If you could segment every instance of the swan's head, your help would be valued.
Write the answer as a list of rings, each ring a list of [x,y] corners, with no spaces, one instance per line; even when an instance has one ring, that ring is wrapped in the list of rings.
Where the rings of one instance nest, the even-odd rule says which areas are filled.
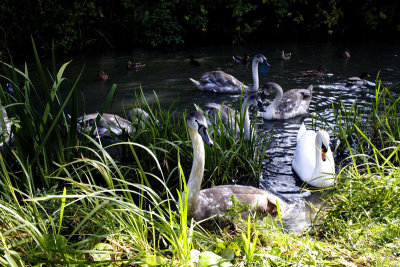
[[[317,149],[319,149],[321,152],[321,157],[322,161],[326,161],[327,155],[327,153],[330,149],[329,144],[330,140],[329,135],[326,131],[322,130],[321,130],[317,133],[315,142]]]
[[[195,111],[188,114],[186,119],[188,128],[197,132],[202,138],[205,143],[210,146],[213,146],[213,143],[208,133],[207,128],[207,122],[205,117],[203,113],[199,111]]]
[[[244,101],[247,106],[256,106],[263,112],[265,112],[265,109],[263,105],[262,99],[256,94],[252,94],[248,96],[247,96]]]
[[[270,66],[265,56],[261,54],[259,54],[255,56],[253,60],[253,64],[255,62],[261,63],[267,66],[267,67],[271,67]]]
[[[283,94],[283,88],[282,90],[281,86],[276,83],[272,82],[268,82],[261,88],[262,92],[260,96],[261,98],[261,100],[263,100],[267,97],[268,93],[273,92],[281,91]]]

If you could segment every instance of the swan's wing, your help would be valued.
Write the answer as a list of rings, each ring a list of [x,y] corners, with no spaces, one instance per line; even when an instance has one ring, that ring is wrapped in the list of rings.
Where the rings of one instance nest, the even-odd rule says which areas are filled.
[[[243,85],[244,84],[231,75],[226,73],[222,71],[213,71],[211,72],[207,72],[203,74],[200,80],[200,83],[204,86],[229,87],[242,87]]]
[[[258,213],[262,215],[269,214],[276,218],[277,214],[277,208],[276,203],[278,200],[281,210],[282,217],[284,218],[293,207],[287,204],[278,197],[268,192],[261,189],[249,186],[233,185],[223,185],[205,189],[200,191],[198,206],[195,213],[201,216],[193,216],[196,217],[202,217],[203,219],[213,215],[222,216],[233,207],[232,199],[232,195],[234,195],[237,201],[243,204],[248,204]],[[242,212],[242,216],[246,216],[249,212]]]
[[[296,89],[292,89],[284,93],[280,103],[277,108],[277,111],[281,113],[290,113],[294,110],[296,106],[300,104],[302,99],[303,99],[303,95],[297,90]]]
[[[304,133],[306,133],[306,131],[307,131],[304,123],[304,121],[299,129],[297,136],[297,142],[299,142],[299,140],[300,140]]]
[[[308,89],[291,89],[284,94],[279,105],[278,104],[277,110],[279,113],[286,114],[290,117],[289,114],[293,115],[294,116],[300,115],[305,113],[310,103],[312,95],[312,91]]]

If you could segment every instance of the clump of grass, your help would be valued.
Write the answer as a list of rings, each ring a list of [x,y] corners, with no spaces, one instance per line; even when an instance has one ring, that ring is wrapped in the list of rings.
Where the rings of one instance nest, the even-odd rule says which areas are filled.
[[[336,189],[329,195],[323,208],[317,216],[315,233],[320,237],[336,243],[344,244],[347,249],[355,250],[364,255],[372,255],[369,261],[378,263],[383,262],[389,263],[398,261],[398,255],[392,251],[400,245],[397,234],[399,226],[400,208],[397,201],[400,196],[400,173],[398,156],[400,147],[400,135],[398,123],[399,98],[395,98],[390,92],[389,88],[382,88],[380,81],[375,88],[375,98],[371,100],[370,109],[366,112],[361,112],[354,103],[348,111],[343,104],[339,103],[340,109],[335,110],[336,118],[336,126],[332,129],[344,145],[341,149],[345,149],[349,158],[347,164],[338,172]]]
[[[394,152],[390,157],[390,161],[399,163],[399,156],[396,149],[397,143],[400,139],[400,119],[398,111],[400,107],[400,97],[395,97],[389,88],[383,86],[377,76],[375,91],[375,96],[369,100],[364,109],[360,108],[355,100],[348,109],[340,99],[337,105],[332,103],[332,107],[335,117],[335,123],[329,124],[320,115],[320,119],[326,122],[327,127],[330,128],[337,138],[339,145],[337,158],[344,161],[344,165],[348,164],[349,160],[358,165],[364,162],[365,158],[352,156],[357,155],[372,155],[375,151],[373,146],[379,150],[383,157],[387,157]]]

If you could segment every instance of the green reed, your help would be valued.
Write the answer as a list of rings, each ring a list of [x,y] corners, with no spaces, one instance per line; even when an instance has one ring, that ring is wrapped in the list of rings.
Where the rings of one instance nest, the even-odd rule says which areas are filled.
[[[331,129],[335,136],[339,144],[337,150],[340,161],[345,159],[345,164],[350,160],[355,164],[359,164],[370,158],[368,157],[353,157],[356,155],[370,155],[375,152],[380,151],[377,155],[382,160],[394,152],[390,159],[393,162],[399,162],[399,156],[396,149],[397,143],[400,139],[400,119],[399,115],[400,105],[400,97],[395,97],[391,91],[391,88],[382,86],[381,82],[377,78],[374,97],[367,101],[365,106],[362,110],[359,103],[356,99],[350,107],[346,107],[340,99],[337,104],[332,103],[332,107],[335,117],[335,122],[332,124],[326,123],[327,127]],[[327,122],[320,115],[321,120]]]
[[[14,89],[13,96],[1,85],[0,92],[1,105],[5,107],[12,124],[13,141],[14,149],[3,149],[2,153],[7,160],[7,165],[18,174],[21,166],[26,171],[31,171],[37,175],[33,178],[37,181],[24,181],[15,177],[16,182],[23,184],[33,184],[45,186],[50,186],[51,182],[45,176],[55,168],[53,162],[65,163],[70,161],[74,154],[72,150],[65,151],[65,148],[76,145],[77,140],[76,121],[78,104],[76,86],[81,73],[76,78],[66,96],[61,100],[61,87],[67,82],[63,75],[69,63],[65,63],[57,71],[54,53],[52,59],[53,69],[45,70],[42,65],[33,41],[33,49],[36,62],[36,70],[40,81],[34,84],[28,71],[27,65],[24,66],[24,70],[19,70],[12,63],[1,62],[3,73],[0,77],[5,81],[11,83]],[[71,122],[65,111],[68,107],[71,112]]]

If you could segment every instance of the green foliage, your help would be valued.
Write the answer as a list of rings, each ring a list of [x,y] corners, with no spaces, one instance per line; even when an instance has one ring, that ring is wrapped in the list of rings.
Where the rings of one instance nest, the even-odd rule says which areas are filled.
[[[335,0],[310,2],[305,0],[240,0],[218,1],[173,0],[151,1],[124,0],[116,1],[39,1],[28,0],[20,1],[4,0],[0,12],[0,51],[9,51],[18,55],[30,46],[29,34],[34,35],[40,49],[51,51],[52,40],[58,52],[68,53],[95,47],[101,48],[105,45],[115,47],[148,46],[173,46],[189,43],[216,41],[241,42],[255,37],[259,40],[267,40],[272,35],[298,36],[311,35],[317,36],[342,35],[370,36],[374,33],[391,37],[399,32],[400,16],[398,11],[400,3],[394,0],[382,2],[375,0],[357,0],[349,2]]]

